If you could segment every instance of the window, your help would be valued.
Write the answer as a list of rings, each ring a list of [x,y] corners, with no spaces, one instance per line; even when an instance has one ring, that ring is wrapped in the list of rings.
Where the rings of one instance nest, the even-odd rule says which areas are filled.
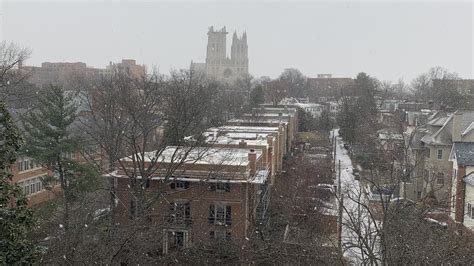
[[[231,240],[231,232],[221,231],[211,231],[209,232],[210,236],[210,239],[214,241],[220,241]]]
[[[75,159],[75,153],[73,152],[63,152],[62,154],[62,158],[66,159],[71,160]]]
[[[186,248],[188,239],[188,233],[187,231],[179,230],[165,230],[163,248],[163,253],[166,253],[165,254],[170,250],[174,250],[184,248]]]
[[[39,176],[41,177],[36,177],[26,180],[21,181],[17,183],[23,190],[23,193],[26,195],[24,196],[29,196],[33,194],[35,194],[44,190],[42,181],[45,176]]]
[[[430,150],[428,147],[425,151],[425,156],[428,158],[432,157],[430,155]]]
[[[425,169],[424,168],[423,174],[423,178],[426,179],[424,180],[428,182],[430,177],[429,171]]]
[[[179,231],[175,232],[174,231],[169,233],[171,233],[171,239],[170,246],[173,247],[183,247],[184,245],[184,232]]]
[[[211,183],[210,185],[210,189],[211,191],[222,192],[230,192],[231,186],[230,188],[230,183],[226,182],[217,182],[215,183]]]
[[[437,152],[437,158],[438,160],[442,160],[443,158],[443,150],[442,149],[438,149]]]
[[[468,217],[473,218],[474,218],[474,211],[473,206],[469,203],[467,203],[467,213]]]
[[[28,158],[23,158],[25,159],[21,159],[18,163],[18,171],[21,172],[33,169],[40,167],[40,166],[35,163],[32,159]]]
[[[169,222],[178,225],[189,225],[191,222],[191,216],[190,203],[188,202],[175,202],[170,204],[170,213]]]
[[[182,190],[188,189],[189,187],[189,182],[187,181],[182,180],[178,180],[174,177],[173,176],[174,180],[173,180],[170,185],[171,189]],[[182,177],[185,178],[189,178],[187,177]]]
[[[437,184],[440,185],[444,185],[444,174],[442,173],[438,173],[437,176]]]
[[[421,199],[422,195],[422,193],[423,192],[419,191],[417,193],[417,199]]]
[[[231,225],[232,220],[231,217],[231,206],[221,203],[217,203],[219,204],[211,205],[209,207],[209,224],[226,225]]]
[[[146,178],[146,179],[142,181],[142,188],[143,188],[145,189],[150,187],[150,181],[151,183],[150,179],[152,178]]]

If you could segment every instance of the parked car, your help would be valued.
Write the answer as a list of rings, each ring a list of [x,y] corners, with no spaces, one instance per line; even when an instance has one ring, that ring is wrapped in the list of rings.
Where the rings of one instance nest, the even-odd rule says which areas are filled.
[[[388,201],[393,195],[393,189],[391,189],[389,185],[383,186],[385,185],[377,186],[379,187],[372,185],[367,185],[366,188],[366,194],[370,202],[377,202]]]

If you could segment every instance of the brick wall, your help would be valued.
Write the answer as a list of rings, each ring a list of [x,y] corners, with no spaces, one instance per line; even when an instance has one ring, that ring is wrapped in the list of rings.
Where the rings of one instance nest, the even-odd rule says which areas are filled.
[[[147,215],[150,219],[154,227],[166,229],[180,229],[188,231],[188,238],[191,243],[196,245],[210,241],[210,231],[225,231],[231,233],[232,240],[239,242],[244,240],[246,236],[251,229],[254,221],[257,186],[252,184],[230,184],[230,192],[224,192],[212,191],[210,183],[202,182],[190,182],[188,189],[180,189],[172,188],[171,182],[165,183],[159,180],[152,180],[148,189],[147,198],[156,197],[151,207],[152,212]],[[122,224],[126,225],[131,222],[130,213],[131,201],[133,197],[129,187],[130,184],[128,178],[118,178],[118,184],[117,193],[120,201],[118,205],[118,211],[122,220]],[[170,203],[175,202],[190,202],[191,223],[188,225],[176,225],[169,222]],[[231,206],[231,225],[219,225],[209,222],[209,206],[217,203],[224,203],[228,206]]]

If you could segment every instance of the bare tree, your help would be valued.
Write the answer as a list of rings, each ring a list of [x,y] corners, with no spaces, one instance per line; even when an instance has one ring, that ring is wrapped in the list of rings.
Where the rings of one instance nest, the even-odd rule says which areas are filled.
[[[292,68],[287,68],[280,74],[279,78],[282,82],[283,80],[287,86],[287,91],[289,96],[292,97],[297,97],[299,98],[307,96],[308,91],[307,93],[308,88],[307,79],[298,69]]]
[[[273,80],[268,82],[264,82],[264,89],[266,101],[270,102],[274,105],[278,105],[280,101],[286,97],[287,97],[288,93],[287,91],[287,87],[284,81],[280,80]]]
[[[11,102],[19,99],[17,97],[23,94],[21,88],[29,74],[21,70],[22,63],[29,58],[31,52],[28,48],[23,48],[13,43],[7,43],[5,40],[0,43],[0,101],[7,101]]]

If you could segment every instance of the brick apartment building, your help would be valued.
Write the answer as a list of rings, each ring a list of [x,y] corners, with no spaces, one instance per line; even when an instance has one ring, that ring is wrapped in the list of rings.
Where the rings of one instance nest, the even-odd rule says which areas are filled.
[[[283,133],[285,141],[283,150],[286,152],[289,151],[298,129],[298,123],[297,110],[294,108],[289,108],[285,107],[279,108],[273,107],[275,108],[262,107],[264,108],[258,108],[258,112],[255,112],[251,114],[245,114],[240,118],[232,119],[226,122],[226,125],[233,126],[240,126],[263,127],[283,127]]]
[[[131,59],[123,59],[120,63],[114,63],[110,62],[106,68],[95,68],[87,66],[86,63],[80,62],[59,62],[55,63],[47,62],[42,63],[40,67],[34,66],[20,66],[21,70],[28,74],[28,81],[37,86],[40,87],[46,86],[52,84],[59,84],[67,87],[73,83],[76,78],[82,78],[82,77],[94,79],[106,75],[110,74],[117,70],[123,71],[134,77],[144,77],[146,69],[144,65],[137,65],[135,60]]]
[[[191,151],[178,169],[166,181],[165,174],[171,164],[176,163],[173,159],[178,154],[184,153],[185,148],[167,147],[161,154],[157,161],[157,169],[149,185],[149,193],[161,192],[163,196],[156,201],[152,203],[152,212],[147,216],[153,227],[162,229],[162,235],[155,236],[162,239],[163,254],[175,248],[204,244],[217,240],[231,239],[236,243],[244,241],[252,232],[257,222],[264,219],[269,197],[268,180],[270,170],[268,164],[264,160],[264,151],[247,148],[196,147]],[[129,188],[130,184],[123,169],[113,174],[117,181],[117,191],[120,202],[118,208],[123,217],[134,217],[136,204]],[[146,156],[145,162],[150,164],[153,154]],[[124,158],[126,167],[132,164],[128,159]],[[267,150],[267,158],[271,158],[271,150]]]
[[[320,97],[330,97],[339,98],[342,93],[347,96],[348,95],[353,95],[352,88],[354,84],[354,79],[350,78],[336,78],[329,74],[318,74],[316,78],[308,78],[308,88],[309,86],[308,96],[311,102],[319,102]]]
[[[203,134],[208,138],[215,138],[215,136],[222,138],[227,138],[237,140],[252,141],[252,140],[256,141],[261,138],[266,138],[269,136],[273,136],[273,150],[274,166],[271,168],[276,170],[271,172],[278,173],[282,170],[282,165],[283,155],[287,153],[286,146],[286,133],[283,126],[276,127],[242,126],[224,126],[217,128],[211,128]]]
[[[43,186],[42,179],[51,174],[48,170],[35,163],[32,159],[27,157],[22,156],[19,157],[14,165],[12,165],[12,171],[13,177],[12,182],[17,184],[22,188],[25,195],[28,199],[29,206],[33,206],[46,201],[50,200],[54,198],[54,194],[50,191],[46,190]]]
[[[275,171],[278,170],[276,166],[276,160],[278,159],[280,164],[281,158],[278,158],[277,137],[269,134],[258,134],[246,133],[248,135],[227,133],[228,134],[209,134],[209,132],[204,133],[207,137],[206,142],[214,147],[237,148],[248,148],[262,151],[262,161],[266,164],[265,168],[269,169],[269,183],[272,184],[274,183]]]
[[[209,146],[193,148],[183,163],[169,176],[166,170],[173,166],[172,158],[179,158],[180,150],[186,148],[168,147],[154,160],[155,153],[149,153],[146,157],[145,164],[156,161],[156,169],[146,189],[147,193],[164,195],[160,199],[152,203],[151,212],[147,217],[151,222],[151,226],[159,231],[164,254],[175,248],[202,244],[217,240],[230,239],[237,245],[255,233],[255,227],[259,224],[265,224],[267,218],[266,214],[270,197],[271,188],[277,175],[282,169],[283,156],[288,152],[296,132],[297,120],[297,111],[293,108],[259,108],[258,112],[261,119],[257,122],[245,115],[239,120],[232,120],[225,126],[209,129],[203,133]],[[130,180],[122,169],[111,174],[117,182],[118,207],[125,225],[136,215],[136,204],[134,200]],[[127,158],[122,159],[126,168],[133,164]]]

